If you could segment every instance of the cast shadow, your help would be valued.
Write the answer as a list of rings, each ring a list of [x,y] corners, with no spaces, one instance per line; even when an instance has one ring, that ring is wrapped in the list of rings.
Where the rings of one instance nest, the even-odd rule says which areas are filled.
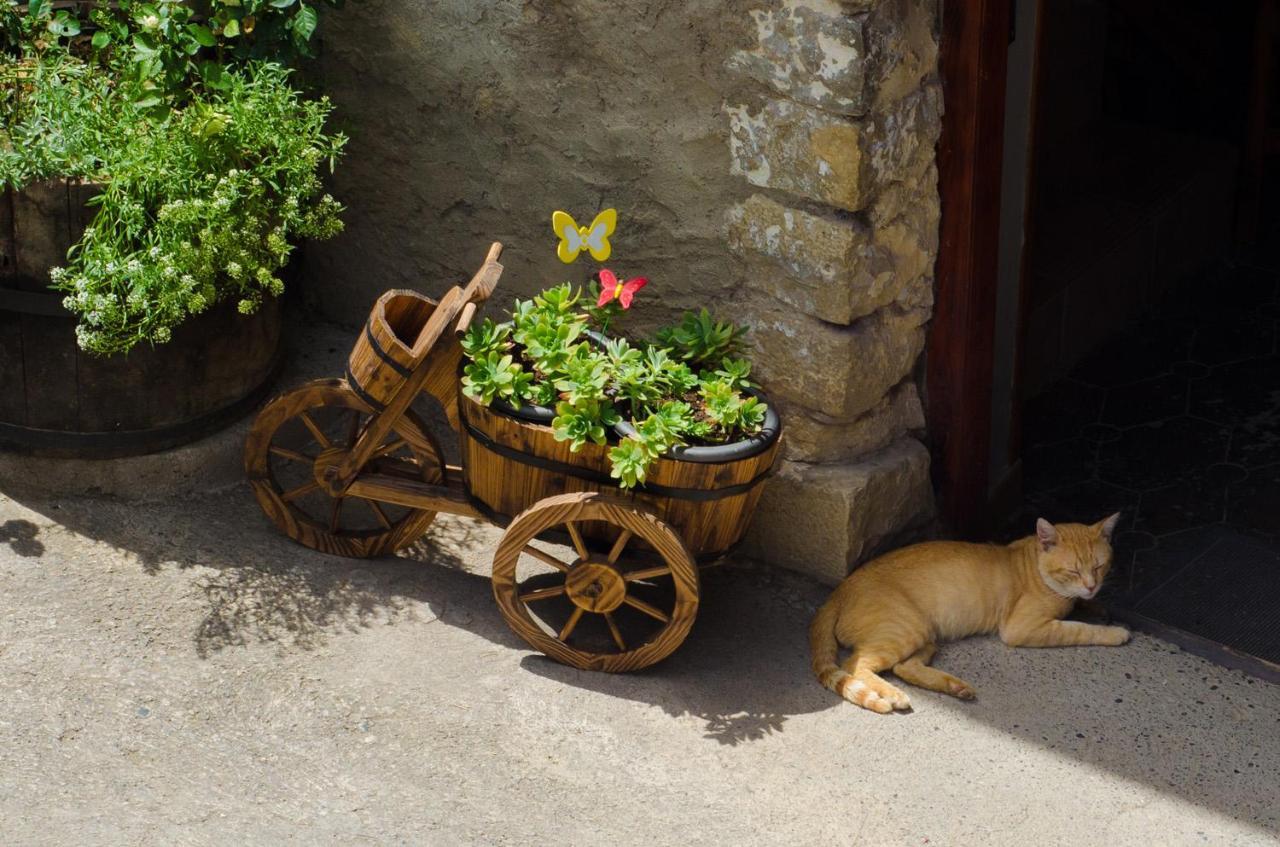
[[[12,519],[0,524],[0,543],[7,543],[12,551],[16,554],[23,557],[41,557],[45,551],[45,547],[37,538],[39,527],[31,521],[20,519]]]

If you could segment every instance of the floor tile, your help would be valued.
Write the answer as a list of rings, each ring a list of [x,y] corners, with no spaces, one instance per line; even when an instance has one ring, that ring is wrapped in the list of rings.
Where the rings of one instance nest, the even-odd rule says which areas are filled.
[[[1100,446],[1098,460],[1099,478],[1106,482],[1132,489],[1149,490],[1165,486],[1200,468],[1221,462],[1226,458],[1230,431],[1227,427],[1184,416],[1126,430],[1120,439]]]

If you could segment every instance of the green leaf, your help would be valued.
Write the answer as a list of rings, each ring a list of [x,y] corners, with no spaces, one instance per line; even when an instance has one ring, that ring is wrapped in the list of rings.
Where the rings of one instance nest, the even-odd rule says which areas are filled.
[[[65,11],[59,11],[55,17],[47,24],[47,29],[51,32],[61,37],[71,37],[77,35],[81,30],[79,21],[70,15]]]
[[[222,64],[214,61],[200,63],[199,72],[204,85],[211,89],[221,91],[229,90],[230,82],[229,76]]]
[[[318,15],[313,8],[306,6],[301,6],[293,17],[291,25],[295,35],[304,41],[309,41],[315,31],[318,21]]]
[[[186,28],[192,37],[203,47],[215,47],[217,42],[213,33],[208,27],[198,24],[188,24]]]
[[[229,38],[235,38],[240,32],[240,28],[239,21],[233,17],[225,23],[222,30],[222,36]]]
[[[49,16],[51,11],[51,0],[32,0],[28,5],[28,15],[31,20],[39,20]]]
[[[133,39],[133,44],[136,60],[141,62],[156,57],[159,51],[157,46],[151,37],[140,34],[136,34]]]
[[[112,39],[109,33],[103,30],[100,30],[94,33],[91,42],[93,48],[99,50],[106,48],[110,43]]]
[[[296,0],[270,0],[269,5],[275,8],[283,9],[292,6]]]

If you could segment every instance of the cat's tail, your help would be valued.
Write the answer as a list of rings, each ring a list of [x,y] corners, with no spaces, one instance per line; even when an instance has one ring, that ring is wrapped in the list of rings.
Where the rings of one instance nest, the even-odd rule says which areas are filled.
[[[823,686],[843,697],[845,688],[852,680],[851,675],[842,669],[837,663],[839,645],[835,633],[839,612],[839,604],[829,600],[819,610],[810,625],[809,636],[811,655],[811,666],[814,674]]]

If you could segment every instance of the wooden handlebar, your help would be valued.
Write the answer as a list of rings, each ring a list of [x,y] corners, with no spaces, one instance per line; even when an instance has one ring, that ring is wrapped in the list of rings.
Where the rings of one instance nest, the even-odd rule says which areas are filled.
[[[454,331],[459,336],[466,332],[477,311],[477,305],[487,300],[494,290],[503,271],[503,267],[498,261],[504,248],[500,242],[493,242],[489,249],[484,263],[463,290],[455,286],[442,298],[431,318],[420,332],[412,348],[415,359],[424,355],[439,338],[444,327],[439,325],[441,321],[451,323],[457,315]]]
[[[477,307],[475,302],[468,302],[463,307],[454,331],[456,336],[461,337],[467,332],[474,317],[477,311]]]

